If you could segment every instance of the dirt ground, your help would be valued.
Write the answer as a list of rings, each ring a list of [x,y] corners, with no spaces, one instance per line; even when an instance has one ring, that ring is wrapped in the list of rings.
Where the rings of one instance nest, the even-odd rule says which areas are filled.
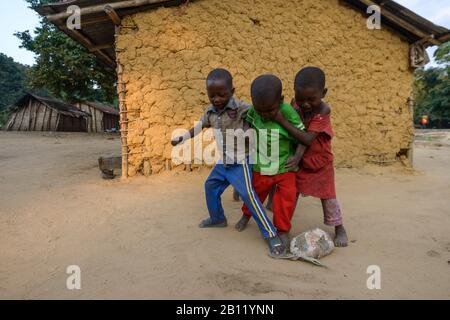
[[[363,169],[337,169],[337,188],[351,242],[348,248],[337,249],[322,260],[329,269],[316,267],[307,263],[271,259],[254,223],[243,233],[238,233],[232,226],[218,230],[199,230],[196,224],[207,215],[204,201],[203,184],[209,169],[189,173],[173,171],[147,178],[141,177],[126,181],[101,179],[96,163],[99,156],[113,154],[119,150],[119,139],[114,136],[50,133],[20,133],[0,132],[0,298],[33,299],[173,298],[178,299],[275,299],[426,298],[450,299],[450,132],[422,131],[417,138],[414,157],[415,172],[396,166],[370,166]],[[333,232],[323,225],[320,200],[305,198],[295,214],[293,235],[317,226]],[[81,269],[81,290],[67,290],[66,285],[66,267],[77,264]],[[232,201],[231,190],[227,190],[223,202],[231,225],[240,218],[240,204]],[[381,269],[381,290],[369,290],[366,285],[368,265],[378,265]]]

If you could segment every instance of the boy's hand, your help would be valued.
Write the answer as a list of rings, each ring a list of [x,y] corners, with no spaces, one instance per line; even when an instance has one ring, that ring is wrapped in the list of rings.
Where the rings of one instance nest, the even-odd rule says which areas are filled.
[[[293,170],[298,168],[302,157],[298,155],[294,155],[294,156],[289,157],[286,162],[285,167],[288,170]]]
[[[173,139],[172,140],[171,142],[172,146],[175,146],[182,142],[183,138],[184,137],[181,136],[177,137]]]
[[[271,120],[276,122],[281,123],[284,121],[285,121],[285,119],[281,111],[282,110],[278,110]]]

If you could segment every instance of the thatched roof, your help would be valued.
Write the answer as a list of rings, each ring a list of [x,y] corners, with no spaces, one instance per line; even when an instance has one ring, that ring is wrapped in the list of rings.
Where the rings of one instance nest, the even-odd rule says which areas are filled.
[[[115,106],[100,103],[96,102],[83,102],[83,103],[101,111],[108,114],[113,115],[119,116],[119,110],[113,107]]]
[[[12,111],[20,109],[28,106],[30,99],[34,99],[40,102],[50,108],[61,114],[78,118],[83,117],[88,117],[92,116],[88,113],[80,110],[74,106],[60,101],[52,98],[44,97],[29,93],[27,93],[14,104],[11,109]]]
[[[37,12],[48,19],[69,36],[97,55],[99,59],[111,67],[115,67],[115,58],[114,41],[115,25],[112,20],[119,21],[124,16],[147,10],[152,10],[164,6],[177,6],[188,0],[62,0],[62,1],[37,8]],[[426,46],[437,45],[450,40],[450,31],[443,27],[438,26],[393,1],[385,0],[341,0],[342,3],[360,11],[365,15],[369,5],[376,4],[382,6],[382,23],[387,27],[393,30],[410,43],[421,41]],[[71,5],[77,5],[82,9],[82,30],[69,30],[66,25],[67,9]],[[109,16],[105,10],[105,5],[109,5],[113,12],[109,11]]]

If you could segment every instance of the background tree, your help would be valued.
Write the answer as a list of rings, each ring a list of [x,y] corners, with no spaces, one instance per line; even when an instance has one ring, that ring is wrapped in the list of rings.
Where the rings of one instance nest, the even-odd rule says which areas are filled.
[[[74,102],[84,100],[92,100],[109,103],[114,103],[116,96],[115,80],[116,81],[115,71],[99,62],[95,55],[74,41],[43,18],[40,21],[40,26],[35,29],[32,36],[29,30],[14,34],[22,41],[20,46],[36,54],[36,62],[27,73],[27,85],[33,89],[40,89],[45,88],[52,95],[68,102]],[[55,0],[25,0],[31,8],[57,1]]]
[[[26,71],[29,67],[16,62],[11,58],[0,52],[0,110],[2,110],[6,107],[12,104],[22,96],[25,91],[25,75]]]
[[[435,60],[438,66],[426,69],[422,68],[416,71],[416,79],[414,84],[415,104],[415,110],[414,115],[415,123],[418,123],[423,115],[428,115],[433,124],[437,126],[444,126],[450,124],[450,82],[449,78],[450,68],[450,41],[441,45],[434,54]]]
[[[25,90],[25,74],[28,67],[16,62],[11,58],[0,52],[0,128],[4,125],[7,120],[8,116],[8,112],[7,107],[14,103],[16,101],[24,94]]]

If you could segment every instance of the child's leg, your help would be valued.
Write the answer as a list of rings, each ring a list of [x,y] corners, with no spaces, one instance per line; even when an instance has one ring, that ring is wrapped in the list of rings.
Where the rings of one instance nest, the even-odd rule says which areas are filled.
[[[238,192],[234,189],[233,190],[233,201],[238,202],[240,201],[240,197]]]
[[[209,176],[205,183],[205,191],[207,207],[210,215],[210,218],[203,221],[200,225],[200,227],[204,227],[215,226],[219,224],[221,226],[226,226],[226,219],[223,208],[221,202],[221,195],[229,185],[229,183],[225,175],[225,170],[226,170],[222,164],[217,164]]]
[[[271,190],[269,194],[268,201],[266,206],[266,210],[267,209],[271,211],[273,211],[273,197],[275,193],[276,189],[276,185],[274,185]]]
[[[347,246],[348,242],[348,238],[344,227],[343,226],[343,222],[341,209],[337,199],[321,199],[323,209],[324,217],[324,224],[326,225],[335,227],[335,246],[339,247],[343,247]]]
[[[277,175],[277,186],[273,201],[274,224],[280,234],[289,233],[291,226],[291,220],[295,209],[297,197],[297,190],[295,180],[295,173],[291,172],[288,172],[283,174]]]
[[[259,199],[262,204],[268,196],[274,182],[273,178],[268,176],[263,176],[256,172],[252,172],[252,186],[254,191]],[[243,204],[242,209],[243,214],[240,220],[236,223],[235,227],[239,232],[243,231],[246,227],[252,215],[245,203]]]
[[[233,166],[233,169],[227,169],[227,177],[233,187],[237,190],[249,212],[253,217],[257,223],[263,237],[266,238],[271,238],[276,236],[277,232],[269,218],[268,218],[261,202],[258,196],[268,197],[266,196],[270,190],[270,186],[266,187],[267,191],[265,195],[257,194],[254,189],[252,183],[252,172],[248,163],[244,161],[242,165]]]

